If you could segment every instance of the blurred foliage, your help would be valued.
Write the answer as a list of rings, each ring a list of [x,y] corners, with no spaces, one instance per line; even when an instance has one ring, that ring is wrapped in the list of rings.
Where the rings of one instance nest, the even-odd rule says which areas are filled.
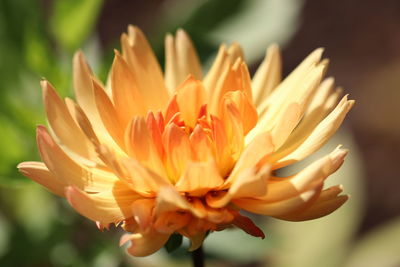
[[[124,251],[117,246],[120,233],[115,229],[100,234],[94,224],[78,215],[63,201],[17,173],[16,166],[21,161],[39,159],[35,142],[35,128],[37,124],[45,124],[39,81],[43,76],[54,85],[62,96],[72,96],[71,58],[75,50],[82,48],[96,73],[104,82],[112,57],[112,50],[101,51],[95,29],[103,4],[103,0],[60,0],[46,1],[0,0],[0,93],[0,179],[0,266],[161,266],[187,266],[187,253],[188,241],[184,238],[183,246],[178,249],[182,239],[172,239],[166,248],[172,252],[168,258],[166,249],[144,259],[134,259],[125,255]],[[343,209],[328,217],[317,221],[296,224],[277,221],[267,221],[263,218],[255,217],[267,235],[265,240],[253,238],[238,230],[229,230],[210,234],[205,243],[205,249],[210,262],[247,263],[268,262],[270,266],[339,266],[346,262],[348,267],[365,266],[376,266],[371,258],[378,259],[379,266],[392,266],[400,263],[399,257],[394,248],[399,240],[399,221],[395,221],[368,235],[355,245],[353,237],[362,216],[363,190],[360,169],[354,146],[352,160],[330,180],[341,181],[354,197]],[[166,1],[164,13],[155,22],[154,31],[150,39],[159,58],[163,57],[163,39],[166,32],[172,32],[181,27],[189,33],[199,51],[201,60],[205,62],[215,53],[219,43],[237,41],[244,45],[245,53],[250,64],[262,57],[268,44],[275,42],[285,45],[297,28],[302,2],[293,0],[190,0]],[[347,134],[334,141],[352,145],[351,139],[346,139]]]

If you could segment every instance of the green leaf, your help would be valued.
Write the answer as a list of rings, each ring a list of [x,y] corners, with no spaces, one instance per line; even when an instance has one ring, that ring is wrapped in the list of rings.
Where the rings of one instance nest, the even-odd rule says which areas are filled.
[[[81,46],[93,29],[103,2],[102,0],[56,0],[54,6],[53,15],[51,19],[51,31],[54,36],[61,46],[71,51],[75,50]]]
[[[168,253],[170,253],[174,251],[180,247],[182,243],[183,237],[182,239],[182,235],[178,234],[172,234],[168,240],[164,247],[165,247]]]

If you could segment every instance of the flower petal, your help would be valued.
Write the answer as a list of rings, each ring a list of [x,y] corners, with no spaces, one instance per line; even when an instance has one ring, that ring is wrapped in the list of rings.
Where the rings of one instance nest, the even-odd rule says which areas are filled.
[[[274,169],[280,168],[299,161],[303,159],[320,148],[324,144],[328,141],[330,137],[334,134],[341,124],[345,117],[347,113],[352,107],[354,104],[353,100],[348,101],[346,95],[335,109],[323,120],[321,121],[315,129],[311,131],[310,135],[300,144],[293,144],[296,146],[295,150],[277,161],[273,166],[273,170]],[[276,161],[273,154],[270,161]]]
[[[165,131],[163,135],[163,141],[165,149],[166,155],[166,165],[168,175],[170,179],[173,183],[176,183],[185,169],[188,161],[190,160],[192,152],[188,135],[180,128],[176,124],[172,123],[167,126]]]
[[[152,223],[153,213],[153,209],[155,204],[155,200],[152,198],[148,199],[146,198],[142,198],[144,199],[139,199],[133,202],[132,207],[132,211],[133,217],[135,221],[143,232],[148,230]]]
[[[154,228],[159,232],[162,233],[171,234],[178,230],[186,226],[189,222],[192,216],[190,213],[178,211],[174,211],[172,212],[165,212],[159,215],[156,220],[154,224]]]
[[[74,209],[78,211],[82,215],[94,221],[98,221],[102,224],[107,225],[111,223],[118,223],[128,218],[132,217],[132,211],[131,206],[134,201],[139,198],[139,195],[135,194],[131,189],[122,182],[118,181],[113,185],[112,190],[94,194],[88,194],[73,186],[67,187],[65,194],[68,201]]]
[[[271,179],[271,181],[268,185],[268,193],[263,197],[261,199],[272,202],[278,201],[292,197],[302,193],[324,180],[335,171],[343,164],[345,156],[347,155],[348,151],[340,148],[340,146],[328,155],[314,162],[295,175],[286,179],[284,178],[279,178]]]
[[[270,175],[270,170],[269,166],[264,166],[260,171],[256,171],[256,168],[250,168],[243,171],[238,175],[237,179],[234,180],[226,194],[216,195],[210,194],[206,196],[207,204],[211,207],[216,208],[220,208],[225,206],[234,199],[247,198],[255,198],[263,196],[267,193],[267,181]]]
[[[134,117],[129,125],[127,126],[125,134],[125,139],[126,149],[129,155],[148,167],[154,172],[163,177],[166,176],[163,163],[157,150],[153,142],[153,139],[150,133],[145,120],[143,117]]]
[[[131,241],[130,245],[126,251],[133,256],[138,257],[142,257],[147,256],[154,253],[163,247],[169,238],[170,234],[166,234],[155,231],[145,232],[147,233],[126,234],[121,237],[120,245],[122,245],[127,242]]]
[[[64,188],[68,185],[56,178],[42,162],[21,162],[17,167],[22,174],[45,187],[50,191],[58,196],[65,197],[64,192]]]
[[[258,108],[263,101],[268,97],[281,81],[281,73],[282,65],[279,47],[275,44],[268,46],[265,57],[261,64],[257,70],[252,80],[253,95],[254,103],[258,111],[261,115],[261,110],[258,110]]]
[[[51,128],[61,143],[74,153],[84,158],[92,160],[96,160],[96,154],[92,145],[75,122],[65,104],[57,94],[52,86],[44,79],[41,83],[46,110],[47,117]]]
[[[104,124],[105,130],[102,132],[108,132],[112,138],[120,148],[124,149],[125,148],[123,127],[112,102],[102,87],[98,83],[93,80],[93,88],[96,104],[97,105],[102,122]],[[103,133],[100,131],[96,131],[96,133]],[[108,145],[112,142],[107,142]]]
[[[194,129],[189,139],[192,147],[195,148],[192,152],[193,152],[193,156],[196,161],[208,161],[213,158],[213,145],[210,136],[206,132],[202,126],[198,124]]]
[[[64,183],[75,186],[82,190],[90,192],[98,192],[108,190],[118,178],[109,172],[94,168],[83,167],[71,159],[54,141],[44,126],[38,126],[37,131],[37,142],[42,159],[51,172]]]
[[[212,160],[206,162],[189,162],[182,176],[176,184],[175,186],[178,191],[187,193],[191,196],[202,196],[209,191],[222,185],[224,181],[220,174],[216,165],[214,161]]]
[[[248,198],[236,199],[232,202],[239,207],[250,212],[258,214],[266,215],[274,217],[280,216],[291,213],[306,207],[312,203],[318,197],[320,193],[322,188],[322,184],[314,188],[292,198],[286,199],[281,201],[273,202],[266,201]]]
[[[114,103],[117,114],[121,121],[123,126],[127,125],[133,116],[138,115],[144,116],[146,113],[146,109],[143,103],[143,98],[138,88],[137,82],[128,65],[122,57],[117,53],[116,53],[112,67],[111,74],[111,80],[112,94]]]
[[[255,237],[261,237],[263,240],[265,237],[265,235],[261,229],[255,225],[253,221],[250,218],[243,216],[238,213],[235,217],[233,224],[247,233]]]
[[[165,82],[168,89],[171,95],[174,93],[176,88],[180,84],[190,75],[197,79],[201,79],[202,75],[201,66],[195,49],[192,42],[186,32],[182,29],[178,29],[176,35],[176,39],[170,34],[168,34],[165,39]]]
[[[229,70],[236,60],[239,58],[243,59],[243,53],[240,47],[236,42],[227,49],[226,45],[221,45],[215,60],[209,71],[205,77],[203,81],[204,85],[206,89],[208,98],[211,99],[215,93],[215,89],[220,81],[222,81],[227,74]]]
[[[258,135],[244,150],[242,153],[235,166],[225,184],[231,184],[237,177],[241,172],[247,169],[251,168],[255,166],[265,159],[274,149],[271,139],[270,134],[266,132]]]
[[[146,109],[155,111],[162,110],[165,108],[168,102],[168,93],[164,83],[163,77],[160,66],[146,38],[140,29],[131,25],[128,28],[128,35],[124,34],[122,35],[121,39],[123,54],[124,58],[128,64],[130,69],[137,84],[140,93],[143,99],[143,104]]]
[[[177,89],[177,98],[176,98],[179,109],[181,116],[185,123],[185,125],[190,127],[193,129],[197,122],[201,108],[205,103],[206,99],[205,98],[205,91],[201,82],[202,81],[196,80],[193,76],[189,76]]]
[[[206,215],[202,210],[191,205],[190,205],[188,201],[178,193],[174,187],[166,186],[161,188],[157,196],[156,202],[155,213],[157,215],[167,212],[174,211],[184,210],[189,211],[197,217],[201,218]]]
[[[343,189],[341,185],[337,185],[339,186],[334,186],[329,188],[322,191],[319,197],[311,206],[304,210],[290,214],[285,215],[277,218],[284,220],[291,221],[301,221],[317,219],[330,214],[343,205],[350,197],[346,195],[339,195]]]

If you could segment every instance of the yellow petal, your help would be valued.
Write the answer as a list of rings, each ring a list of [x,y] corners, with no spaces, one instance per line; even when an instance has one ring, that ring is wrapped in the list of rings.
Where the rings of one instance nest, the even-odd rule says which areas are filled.
[[[243,54],[239,45],[235,43],[231,46],[228,50],[224,44],[220,46],[218,53],[215,60],[213,64],[203,81],[207,92],[207,95],[210,99],[215,93],[216,88],[218,83],[222,81],[227,74],[229,70],[236,60],[239,58],[243,59]]]
[[[300,122],[280,149],[279,149],[271,156],[270,163],[282,158],[295,150],[311,133],[315,128],[337,104],[338,97],[341,93],[341,89],[337,89],[331,93],[333,85],[333,79],[328,78],[321,84],[316,95],[313,99],[312,102],[308,108],[306,113]]]
[[[146,38],[139,28],[130,25],[128,28],[128,35],[123,34],[121,38],[122,47],[124,59],[126,60],[133,75],[134,79],[137,83],[139,91],[143,99],[143,104],[147,110],[151,110],[155,111],[162,110],[166,107],[169,98],[167,90],[164,84],[163,76],[157,60]]]
[[[158,232],[162,233],[171,234],[180,229],[186,226],[189,222],[191,218],[191,214],[186,212],[176,211],[178,212],[166,212],[158,216],[154,224],[154,227]]]
[[[189,76],[177,89],[177,98],[176,98],[179,109],[181,116],[184,121],[186,126],[188,126],[193,129],[197,122],[199,115],[201,107],[205,104],[205,92],[201,81],[197,80],[192,76]]]
[[[281,117],[278,120],[277,124],[271,131],[271,136],[275,149],[278,150],[287,139],[290,135],[298,123],[302,115],[302,111],[300,105],[297,103],[293,103],[287,106],[285,112],[281,113]]]
[[[142,231],[143,232],[148,230],[152,223],[153,213],[153,209],[155,204],[155,200],[151,198],[150,199],[144,198],[143,199],[139,199],[133,202],[132,207],[132,211],[133,217],[135,221],[139,226]]]
[[[230,172],[234,162],[231,156],[230,151],[231,149],[229,145],[229,141],[227,137],[227,134],[225,129],[224,124],[220,119],[212,115],[211,114],[211,119],[212,137],[214,148],[215,153],[214,153],[217,164],[221,174],[224,177]]]
[[[167,164],[167,172],[170,179],[173,183],[176,183],[180,177],[186,167],[187,162],[191,159],[191,148],[189,138],[187,134],[180,128],[176,124],[172,123],[167,126],[163,135],[163,142],[165,147]]]
[[[302,211],[291,214],[285,215],[278,218],[280,219],[290,221],[300,221],[311,220],[319,218],[330,214],[343,205],[350,197],[346,195],[339,195],[343,190],[341,185],[338,186],[334,186],[329,188],[322,191],[318,199],[308,208]]]
[[[215,87],[210,96],[209,103],[209,110],[211,114],[219,115],[221,111],[220,106],[224,96],[227,92],[234,91],[240,91],[246,94],[250,102],[252,102],[252,98],[251,83],[250,76],[246,65],[240,57],[233,64],[226,68],[219,78],[219,80]]]
[[[258,116],[257,112],[255,108],[247,94],[242,91],[234,91],[226,93],[224,97],[225,101],[228,99],[233,102],[236,106],[239,112],[241,119],[243,123],[243,134],[245,135],[257,124]]]
[[[224,181],[220,175],[216,165],[214,161],[212,160],[206,162],[189,162],[182,176],[175,186],[178,191],[187,193],[191,196],[202,196],[209,191],[222,185]]]
[[[341,124],[345,117],[347,113],[355,103],[352,100],[348,101],[346,95],[335,109],[323,120],[321,121],[315,129],[311,131],[309,136],[299,145],[295,149],[293,152],[287,155],[280,159],[273,165],[273,169],[280,168],[299,161],[303,159],[309,155],[317,150],[328,141],[330,137],[334,134]]]
[[[157,215],[167,212],[173,211],[177,211],[182,210],[189,211],[197,217],[201,218],[207,215],[199,209],[189,204],[189,202],[177,192],[175,188],[170,186],[166,186],[161,188],[157,196],[156,202],[155,213]]]
[[[154,146],[153,139],[148,129],[145,119],[142,117],[134,117],[129,125],[127,126],[125,134],[125,142],[127,151],[129,155],[136,159],[143,164],[159,175],[165,177],[166,175],[164,170],[164,166],[156,147]]]
[[[192,42],[186,32],[182,29],[178,29],[175,40],[171,34],[168,34],[165,39],[165,79],[166,85],[171,95],[175,92],[176,87],[180,84],[190,75],[197,79],[201,79],[202,75],[201,66],[195,49]]]
[[[285,120],[285,114],[290,106],[294,104],[297,106],[298,111],[296,111],[297,116],[293,116],[290,126],[283,127],[286,129],[293,129],[297,124],[303,115],[313,96],[325,72],[326,66],[324,65],[318,65],[309,69],[309,72],[304,73],[304,76],[296,84],[292,84],[290,88],[281,92],[280,98],[276,99],[276,101],[269,106],[268,109],[263,116],[259,118],[259,121],[256,126],[247,136],[247,140],[251,140],[257,134],[264,131],[273,131],[274,128],[279,127],[280,123]],[[280,144],[287,139],[284,139],[275,143]],[[284,135],[288,137],[288,134]],[[276,147],[277,150],[280,147]]]
[[[158,192],[161,187],[165,186],[170,185],[169,180],[165,177],[159,175],[132,159],[126,159],[122,160],[122,164],[125,169],[126,177],[129,183],[133,189],[139,193],[147,193],[153,195]]]
[[[119,156],[105,145],[101,145],[99,150],[99,154],[103,160],[107,165],[120,179],[124,181],[129,185],[131,189],[140,194],[147,197],[153,197],[158,192],[160,187],[165,186],[170,184],[168,178],[160,176],[132,158]]]
[[[47,81],[43,80],[41,83],[47,116],[50,126],[61,143],[74,153],[75,153],[84,158],[94,160],[96,156],[93,146],[80,129],[73,119],[65,104],[57,94],[52,86]]]
[[[257,136],[244,150],[240,157],[225,184],[231,184],[237,177],[241,172],[247,169],[254,167],[266,158],[274,149],[271,139],[270,133],[264,133]]]
[[[93,88],[96,102],[102,122],[105,126],[106,130],[111,136],[114,141],[118,144],[120,148],[125,149],[123,126],[122,128],[122,123],[119,118],[113,104],[108,96],[101,86],[93,80]],[[111,143],[107,142],[109,144]]]
[[[73,60],[73,78],[75,93],[76,98],[78,103],[91,118],[96,116],[97,112],[96,103],[95,105],[92,86],[92,73],[86,61],[82,52],[79,51],[75,53]]]
[[[265,58],[257,70],[252,80],[253,96],[255,106],[258,108],[261,103],[268,97],[281,81],[281,73],[282,65],[280,53],[279,48],[276,44],[272,44],[274,45],[269,46],[266,52]],[[261,113],[261,109],[257,111]]]
[[[74,209],[78,211],[82,215],[94,221],[98,221],[102,224],[118,223],[128,218],[132,217],[132,211],[131,206],[134,201],[140,197],[127,187],[124,183],[119,181],[113,185],[112,190],[94,194],[88,194],[75,187],[71,186],[66,189],[66,196],[68,201]]]
[[[105,129],[101,119],[99,115],[99,110],[94,99],[93,84],[92,80],[95,80],[97,84],[99,82],[93,75],[86,61],[82,52],[78,51],[74,56],[73,63],[73,77],[75,93],[78,105],[81,107],[89,119],[92,123],[95,130],[98,134],[103,133]],[[106,134],[101,138],[110,139]]]
[[[243,209],[253,213],[271,216],[275,217],[280,216],[300,210],[304,208],[311,203],[317,198],[321,191],[323,185],[319,185],[314,188],[292,198],[287,199],[280,201],[275,202],[271,202],[248,198],[246,200],[245,198],[232,200],[234,204]]]
[[[240,155],[243,149],[244,145],[244,136],[243,123],[242,118],[237,106],[232,100],[227,98],[224,102],[223,107],[222,116],[221,116],[224,126],[228,143],[229,153],[235,162]]]
[[[266,201],[274,202],[293,197],[304,192],[324,180],[339,168],[344,163],[344,159],[348,152],[338,147],[328,155],[314,162],[295,175],[286,179],[284,178],[278,178],[272,179],[268,186],[268,193],[262,199]]]
[[[56,176],[64,183],[78,187],[80,189],[90,192],[98,192],[108,190],[118,178],[113,174],[109,172],[94,168],[87,168],[78,164],[74,161],[57,145],[49,134],[44,126],[38,126],[37,131],[37,142],[42,159],[51,172]]]
[[[112,67],[111,78],[112,93],[116,111],[120,119],[123,124],[123,126],[127,125],[133,116],[138,115],[144,116],[146,113],[146,109],[143,103],[143,98],[138,88],[138,84],[128,65],[122,57],[117,53],[116,53]]]
[[[133,256],[138,257],[142,257],[147,256],[154,253],[163,247],[168,240],[170,234],[166,234],[155,231],[151,231],[147,233],[126,234],[121,237],[120,244],[122,245],[130,240],[130,245],[126,251]]]
[[[213,156],[212,142],[210,137],[203,128],[202,126],[198,125],[197,124],[190,136],[190,142],[193,148],[195,148],[193,151],[194,156],[193,154],[195,160],[198,161],[207,161],[214,157]]]
[[[207,204],[211,207],[216,208],[220,208],[226,206],[230,201],[234,199],[247,198],[254,198],[264,196],[267,192],[267,181],[270,175],[270,170],[269,166],[264,166],[260,171],[256,171],[256,168],[252,168],[242,171],[238,176],[233,182],[226,194],[214,197],[212,193],[206,196]]]
[[[68,185],[61,181],[50,172],[43,162],[21,162],[17,167],[22,174],[27,177],[47,188],[51,192],[62,197],[65,197],[64,192],[64,188]]]

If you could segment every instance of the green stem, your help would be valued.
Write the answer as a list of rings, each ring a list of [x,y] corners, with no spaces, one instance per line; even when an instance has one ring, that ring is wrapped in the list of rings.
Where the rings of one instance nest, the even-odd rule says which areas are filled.
[[[191,255],[193,266],[194,267],[204,267],[204,254],[202,246],[201,245],[198,249],[192,252],[191,251]]]

